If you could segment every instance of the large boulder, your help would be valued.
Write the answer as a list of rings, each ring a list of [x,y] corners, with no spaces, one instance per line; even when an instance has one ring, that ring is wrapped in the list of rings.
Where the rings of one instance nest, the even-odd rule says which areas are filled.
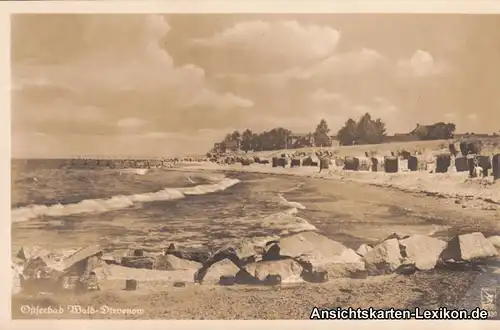
[[[440,255],[447,245],[447,243],[438,239],[422,235],[413,235],[410,237],[399,241],[401,251],[406,260],[405,263],[414,263],[417,270],[429,270],[434,268],[438,263]]]
[[[155,257],[151,256],[124,256],[121,260],[121,265],[125,267],[141,269],[153,269],[153,265],[155,264]]]
[[[480,232],[473,233],[456,236],[448,243],[441,255],[441,259],[445,261],[451,260],[458,261],[471,261],[485,259],[498,256],[498,252],[493,244]]]
[[[223,276],[236,277],[241,269],[229,259],[224,259],[208,265],[205,265],[194,274],[194,281],[200,283],[215,284],[219,283],[221,277]]]
[[[170,254],[162,256],[157,256],[152,269],[161,270],[197,270],[201,268],[203,264],[193,261],[179,258],[173,255]]]
[[[315,232],[310,231],[296,234],[280,239],[279,244],[280,250],[279,252],[281,256],[292,257],[302,265],[308,272],[321,271],[327,271],[329,278],[348,277],[358,277],[360,272],[365,271],[364,263],[361,257],[353,250],[348,248],[341,244]]]
[[[279,241],[271,241],[266,245],[265,250],[262,257],[262,260],[265,261],[280,260],[284,258],[280,253],[280,250]]]
[[[62,273],[62,268],[60,263],[51,258],[47,257],[38,257],[36,258],[32,258],[25,263],[23,268],[23,272],[24,278],[29,279],[58,278]]]
[[[24,277],[28,279],[47,278],[55,278],[68,268],[66,265],[66,259],[68,258],[68,254],[74,254],[74,250],[63,251],[58,253],[55,253],[46,249],[36,246],[29,247],[22,247],[15,258],[17,264],[23,264],[23,271]]]
[[[185,249],[179,250],[172,242],[169,246],[165,252],[165,255],[172,255],[178,258],[192,261],[200,263],[204,263],[212,257],[211,252],[206,250],[190,249]]]
[[[357,254],[361,256],[364,256],[370,251],[374,249],[370,246],[366,244],[362,244],[356,251]]]
[[[109,254],[102,254],[104,255],[100,258],[107,264],[112,264],[119,265],[121,264],[121,260],[123,256],[119,256],[108,253]]]
[[[11,264],[17,266],[17,267],[21,267],[25,264],[25,260],[15,257],[12,257]]]
[[[245,267],[245,271],[258,281],[263,282],[271,275],[280,275],[282,283],[292,283],[303,282],[301,277],[303,270],[302,266],[296,261],[292,259],[282,259],[284,260],[266,261],[262,261],[250,264]]]
[[[401,253],[398,240],[394,238],[385,241],[377,245],[363,257],[365,261],[367,270],[370,275],[380,275],[389,273],[394,271],[400,266],[403,259]]]
[[[488,237],[488,241],[499,251],[500,251],[500,235],[495,235],[497,236],[492,236]]]
[[[279,237],[273,236],[266,237],[246,238],[234,243],[230,243],[222,247],[214,253],[212,257],[205,262],[205,264],[218,261],[227,258],[231,260],[237,265],[241,267],[247,263],[258,261],[266,251],[266,244],[270,241],[276,240]]]
[[[75,252],[62,260],[62,266],[64,270],[71,268],[71,267],[80,262],[103,251],[101,247],[98,245],[90,245],[88,246],[80,249]]]
[[[39,257],[45,257],[50,255],[51,253],[50,251],[39,246],[23,246],[18,252],[16,256],[21,259],[25,261],[27,261],[31,259],[35,259]]]

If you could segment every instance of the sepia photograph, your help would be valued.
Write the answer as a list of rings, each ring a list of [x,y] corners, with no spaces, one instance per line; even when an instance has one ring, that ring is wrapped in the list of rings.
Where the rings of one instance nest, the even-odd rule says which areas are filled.
[[[11,319],[242,320],[500,319],[500,14],[356,13],[15,13],[10,15],[11,189]]]

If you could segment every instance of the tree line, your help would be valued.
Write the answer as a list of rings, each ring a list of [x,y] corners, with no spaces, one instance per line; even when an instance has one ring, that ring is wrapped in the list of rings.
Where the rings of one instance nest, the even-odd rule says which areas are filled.
[[[332,143],[331,131],[325,119],[322,119],[313,132],[304,136],[296,137],[294,145],[289,145],[289,138],[292,134],[291,130],[281,127],[274,128],[260,133],[256,133],[249,129],[242,132],[236,131],[227,134],[221,143],[223,144],[232,141],[240,140],[240,149],[244,151],[263,151],[302,147],[330,147]],[[369,113],[365,113],[356,120],[349,118],[336,134],[335,139],[342,145],[378,144],[387,141],[386,124],[379,118],[373,118]],[[409,134],[420,140],[436,140],[453,138],[456,128],[455,124],[450,123],[439,122],[431,125],[417,125],[417,128]]]

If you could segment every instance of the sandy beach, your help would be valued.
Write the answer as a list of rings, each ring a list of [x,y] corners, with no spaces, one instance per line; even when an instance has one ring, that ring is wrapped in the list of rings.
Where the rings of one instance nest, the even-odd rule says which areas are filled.
[[[326,170],[319,172],[317,167],[274,168],[269,166],[258,164],[243,166],[239,164],[229,165],[220,165],[212,163],[201,163],[192,166],[188,166],[183,170],[196,169],[201,171],[240,172],[247,172],[304,177],[349,182],[361,183],[372,186],[390,188],[404,192],[422,194],[444,199],[463,206],[463,208],[476,208],[497,209],[500,204],[500,181],[493,181],[493,177],[483,178],[469,178],[467,172],[432,173],[424,171],[392,173],[361,171],[346,171],[339,167]]]
[[[313,307],[329,308],[344,306],[364,308],[413,308],[418,307],[431,309],[445,306],[455,308],[460,305],[469,288],[479,276],[479,272],[462,272],[438,273],[433,271],[428,273],[417,273],[410,276],[396,275],[373,277],[363,280],[348,279],[334,280],[324,284],[304,284],[275,287],[256,287],[246,286],[228,287],[196,285],[181,288],[169,287],[164,284],[150,284],[135,292],[127,292],[119,289],[103,291],[80,297],[39,297],[35,299],[24,297],[15,297],[12,304],[13,318],[80,319],[208,319],[266,319],[309,319]],[[96,310],[103,306],[124,309],[140,309],[145,312],[140,315],[127,315],[99,314],[93,315],[65,313],[59,316],[49,315],[26,315],[19,312],[21,305],[42,306],[40,307],[78,305],[84,307],[93,306]]]

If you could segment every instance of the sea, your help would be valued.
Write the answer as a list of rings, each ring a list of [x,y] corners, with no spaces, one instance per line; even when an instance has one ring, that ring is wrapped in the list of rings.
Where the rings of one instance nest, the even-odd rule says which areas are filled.
[[[443,226],[440,219],[431,217],[413,208],[414,204],[395,205],[390,202],[391,193],[365,190],[353,184],[327,181],[296,176],[273,175],[257,173],[203,171],[190,167],[140,169],[76,168],[61,166],[56,162],[44,160],[13,160],[12,165],[11,200],[12,250],[14,254],[23,246],[37,245],[53,250],[71,250],[92,244],[99,244],[110,251],[126,252],[134,247],[161,251],[173,243],[180,247],[213,250],[249,238],[258,243],[276,239],[282,236],[307,230],[315,230],[351,248],[357,249],[360,244],[377,242],[393,232],[430,235],[441,233],[443,240],[449,236],[448,226]],[[364,197],[355,197],[362,193]]]
[[[37,245],[51,248],[70,249],[97,243],[113,250],[125,249],[134,246],[154,249],[167,247],[171,242],[183,247],[216,249],[224,245],[247,238],[267,240],[271,238],[299,231],[317,229],[298,214],[305,206],[286,199],[285,195],[301,188],[301,178],[276,178],[254,174],[236,174],[202,173],[195,171],[162,168],[140,169],[110,169],[106,168],[86,169],[61,168],[52,162],[41,160],[12,160],[12,178],[11,211],[13,252],[25,245]]]

